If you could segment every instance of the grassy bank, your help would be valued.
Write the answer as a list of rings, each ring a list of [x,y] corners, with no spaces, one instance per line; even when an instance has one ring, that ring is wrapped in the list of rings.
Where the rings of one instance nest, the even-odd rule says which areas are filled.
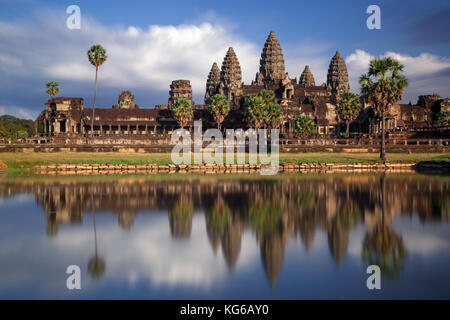
[[[12,170],[17,169],[30,168],[36,165],[52,163],[80,163],[101,164],[105,163],[118,164],[147,164],[151,163],[164,164],[172,163],[170,153],[159,154],[137,153],[127,153],[109,152],[101,153],[81,152],[77,153],[71,152],[57,152],[55,153],[0,153],[0,165],[2,163]],[[279,154],[280,162],[292,162],[296,163],[315,162],[325,163],[338,162],[355,162],[380,161],[378,154],[370,153],[298,153],[296,154],[284,153]],[[450,153],[419,153],[413,154],[397,153],[395,154],[388,154],[388,161],[405,161],[405,160],[418,162],[423,161],[450,161]]]

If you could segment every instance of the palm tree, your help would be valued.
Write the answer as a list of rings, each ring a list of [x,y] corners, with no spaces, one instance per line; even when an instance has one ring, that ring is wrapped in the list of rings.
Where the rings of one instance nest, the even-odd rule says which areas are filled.
[[[245,99],[245,100],[244,104],[248,120],[254,127],[255,128],[260,128],[262,125],[264,121],[264,99],[256,94],[249,94]]]
[[[391,58],[387,57],[388,58],[376,58],[370,61],[368,73],[361,76],[359,81],[361,86],[361,93],[367,97],[368,101],[372,104],[374,109],[381,116],[382,132],[380,158],[384,161],[386,160],[385,143],[385,116],[391,106],[401,99],[404,91],[407,85],[407,80],[405,76],[401,74],[403,67],[399,62]]]
[[[347,139],[349,136],[349,130],[350,122],[356,119],[359,114],[361,110],[362,106],[359,96],[355,94],[350,92],[345,93],[341,94],[336,105],[336,110],[338,114],[340,119],[346,124],[346,133]]]
[[[298,116],[295,120],[294,128],[294,132],[299,136],[303,138],[305,138],[309,135],[313,134],[314,132],[315,126],[313,120],[308,116]]]
[[[261,128],[265,124],[267,127],[272,128],[278,127],[282,121],[282,114],[281,107],[276,103],[276,99],[275,94],[272,90],[262,90],[257,94],[251,94],[246,97],[244,105],[249,122],[253,124],[255,128]]]
[[[264,121],[268,129],[276,128],[280,126],[282,122],[283,118],[283,114],[280,105],[276,103],[271,102],[266,105],[265,112],[265,117]]]
[[[88,50],[87,54],[89,61],[96,69],[95,82],[94,93],[93,108],[91,124],[91,140],[93,137],[94,125],[95,109],[96,95],[97,87],[98,73],[98,69],[107,59],[106,51],[101,45],[97,44],[97,45],[90,46],[92,47]]]
[[[176,102],[172,107],[172,112],[174,117],[178,122],[183,129],[186,124],[187,124],[187,122],[191,121],[193,117],[193,114],[192,101],[189,100],[184,98],[179,98]]]
[[[218,125],[218,129],[221,130],[221,124],[230,111],[230,105],[228,100],[225,96],[220,94],[216,94],[210,98],[208,107],[209,111],[213,116]]]
[[[52,98],[60,92],[59,85],[57,82],[53,81],[49,81],[48,83],[47,81],[46,88],[47,88],[46,93],[50,95]]]
[[[446,126],[450,125],[450,111],[447,111],[443,110],[439,112],[437,116],[437,121],[436,121],[439,126]]]

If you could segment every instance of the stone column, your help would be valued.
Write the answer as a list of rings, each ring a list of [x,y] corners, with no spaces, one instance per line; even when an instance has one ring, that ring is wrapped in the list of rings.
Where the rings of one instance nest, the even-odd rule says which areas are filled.
[[[35,134],[37,137],[38,133],[38,120],[35,120]]]
[[[127,128],[127,134],[130,134],[130,125],[128,125]]]

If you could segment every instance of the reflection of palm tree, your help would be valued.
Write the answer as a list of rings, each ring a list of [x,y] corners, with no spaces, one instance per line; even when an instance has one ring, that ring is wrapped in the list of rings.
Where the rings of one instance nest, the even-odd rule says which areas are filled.
[[[392,277],[402,272],[405,260],[407,256],[407,252],[402,237],[397,235],[390,226],[383,227],[382,225],[377,225],[374,230],[366,234],[363,244],[362,255],[363,260],[370,264],[378,265],[383,274]]]
[[[55,237],[57,235],[58,231],[58,224],[53,220],[49,220],[47,224],[46,233],[46,235],[50,238]]]
[[[367,263],[377,265],[379,266],[383,274],[385,274],[389,277],[393,277],[402,272],[405,260],[407,256],[407,252],[402,237],[397,235],[392,229],[390,225],[385,225],[385,201],[386,185],[385,176],[383,173],[380,180],[382,216],[381,224],[377,224],[375,228],[366,235],[363,242],[362,257]]]
[[[272,234],[275,230],[281,221],[281,215],[282,209],[279,201],[268,200],[262,201],[256,201],[250,205],[248,213],[248,218],[249,224],[259,232],[265,234]]]
[[[189,237],[191,233],[192,225],[192,218],[194,209],[192,201],[187,197],[180,197],[180,198],[169,211],[169,220],[171,232],[172,236],[177,237]]]
[[[106,264],[103,258],[98,255],[97,238],[96,227],[95,212],[93,200],[93,193],[91,193],[91,202],[92,206],[93,222],[94,229],[95,249],[95,256],[90,259],[88,263],[88,271],[91,276],[95,278],[100,278],[104,273],[106,268]]]

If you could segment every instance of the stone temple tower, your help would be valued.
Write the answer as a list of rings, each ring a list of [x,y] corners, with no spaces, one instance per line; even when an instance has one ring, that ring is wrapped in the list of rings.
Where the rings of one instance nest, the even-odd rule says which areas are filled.
[[[170,86],[168,105],[170,107],[180,98],[184,98],[191,101],[193,104],[192,95],[192,90],[190,82],[190,80],[173,80]]]
[[[233,48],[231,46],[227,52],[222,64],[222,67],[220,75],[220,79],[219,92],[227,97],[233,104],[237,105],[237,97],[240,97],[242,94],[242,74],[240,65],[236,55]]]
[[[299,84],[302,84],[306,86],[306,87],[315,86],[315,81],[312,73],[308,65],[306,65],[304,70],[301,75],[299,82]]]
[[[260,69],[256,76],[255,82],[260,85],[265,84],[278,84],[285,76],[285,66],[283,54],[281,47],[275,35],[274,31],[271,31],[265,43],[263,50],[261,54],[260,65]]]
[[[221,79],[220,80],[221,74],[220,70],[216,62],[214,62],[212,67],[209,73],[208,78],[206,84],[206,91],[204,100],[206,104],[207,103],[208,103],[209,98],[218,93],[219,88]]]
[[[331,94],[332,103],[336,103],[338,98],[341,94],[345,92],[349,92],[350,90],[348,79],[348,74],[347,67],[341,54],[338,50],[330,62],[327,77],[327,89]]]

